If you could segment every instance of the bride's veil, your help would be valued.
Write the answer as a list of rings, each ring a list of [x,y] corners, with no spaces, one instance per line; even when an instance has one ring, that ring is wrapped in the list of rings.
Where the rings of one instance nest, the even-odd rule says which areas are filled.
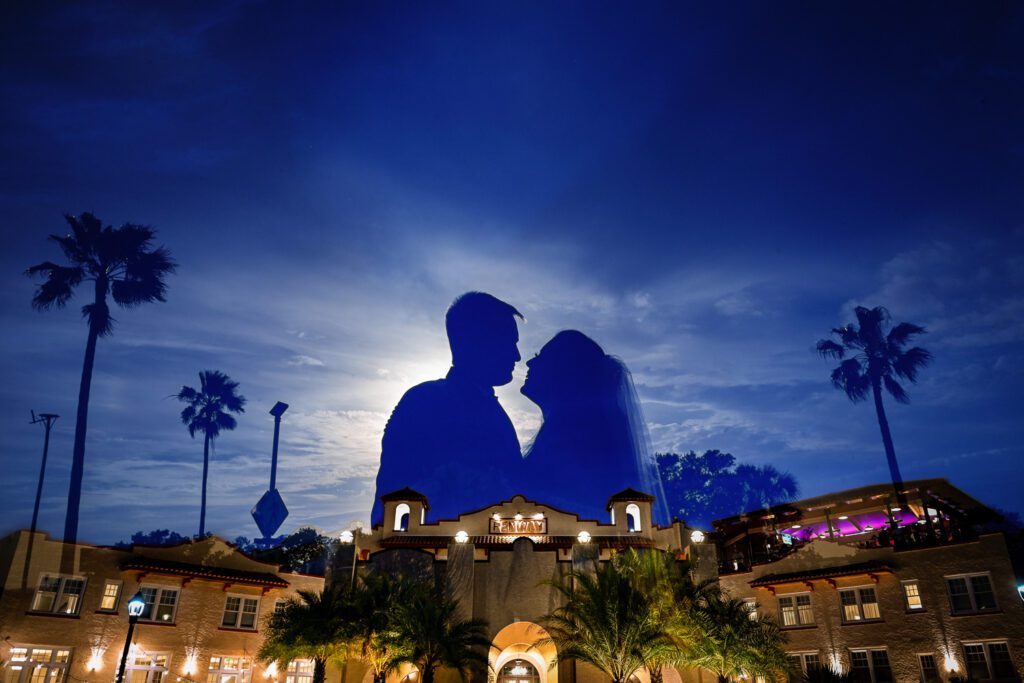
[[[656,524],[668,524],[671,519],[659,470],[655,459],[642,409],[631,374],[626,366],[619,361],[622,371],[617,400],[620,407],[626,416],[634,467],[639,476],[643,492],[653,495],[656,499],[652,508],[652,517]]]

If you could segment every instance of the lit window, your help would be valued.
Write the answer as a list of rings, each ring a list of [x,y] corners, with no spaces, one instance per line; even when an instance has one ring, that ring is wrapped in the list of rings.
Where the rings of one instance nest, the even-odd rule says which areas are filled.
[[[1007,643],[1003,642],[969,643],[964,643],[963,648],[967,677],[972,680],[991,679],[1001,679],[1018,680],[1016,670],[1011,659]]]
[[[395,515],[394,531],[407,531],[408,527],[411,510],[409,505],[405,503],[400,503],[396,506]]]
[[[139,618],[142,621],[149,621],[165,623],[174,623],[179,590],[175,588],[152,586],[144,586],[139,590],[146,603]]]
[[[32,611],[59,614],[77,615],[80,611],[82,596],[84,592],[85,582],[84,578],[53,575],[44,575],[41,580],[32,604]]]
[[[314,661],[310,659],[297,659],[289,662],[287,668],[285,683],[311,683],[314,672]]]
[[[127,683],[163,683],[168,671],[169,653],[140,652],[135,653],[133,657],[127,662],[125,679]]]
[[[850,678],[855,683],[894,683],[886,649],[873,649],[871,650],[854,650],[850,651],[851,661]]]
[[[68,667],[71,656],[71,649],[64,647],[24,647],[12,646],[10,650],[9,660],[4,667],[3,683],[62,683],[66,680]]]
[[[625,512],[626,512],[628,530],[632,532],[638,532],[642,530],[641,523],[640,509],[638,505],[632,503],[627,505]]]
[[[210,658],[207,683],[250,683],[252,660],[247,657],[216,655]]]
[[[918,659],[923,683],[941,683],[941,676],[940,676],[934,654],[919,654]]]
[[[921,597],[919,584],[917,580],[903,581],[903,586],[906,603],[906,607],[908,611],[923,610],[923,602]]]
[[[811,597],[809,593],[791,595],[778,597],[779,605],[779,610],[783,627],[810,625],[814,623],[814,617],[811,605]]]
[[[793,664],[793,670],[789,676],[790,683],[801,683],[822,669],[819,654],[817,651],[811,652],[791,653],[787,655],[790,660]]]
[[[997,606],[989,575],[985,573],[952,577],[946,577],[947,590],[949,595],[952,614],[958,614],[991,611],[995,610]]]
[[[122,583],[121,581],[107,580],[105,583],[99,609],[105,611],[116,611],[118,607]]]
[[[745,608],[747,609],[750,620],[755,621],[758,619],[758,604],[755,598],[744,598],[743,600]]]
[[[255,630],[256,626],[259,603],[259,598],[237,595],[229,595],[226,600],[222,623],[223,627]]]
[[[861,587],[859,588],[845,589],[840,591],[840,599],[842,607],[842,617],[844,622],[851,622],[880,619],[880,613],[874,587]]]
[[[284,612],[285,608],[287,607],[288,601],[287,599],[276,599],[274,606],[274,613],[280,613]]]

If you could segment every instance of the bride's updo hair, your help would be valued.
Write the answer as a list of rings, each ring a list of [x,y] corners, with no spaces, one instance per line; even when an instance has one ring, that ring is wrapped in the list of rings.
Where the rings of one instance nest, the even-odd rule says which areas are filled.
[[[577,330],[566,330],[558,333],[544,348],[546,372],[551,375],[549,385],[553,390],[552,400],[576,406],[583,406],[606,402],[612,397],[616,396],[622,382],[625,368],[621,361],[609,355],[592,339]]]

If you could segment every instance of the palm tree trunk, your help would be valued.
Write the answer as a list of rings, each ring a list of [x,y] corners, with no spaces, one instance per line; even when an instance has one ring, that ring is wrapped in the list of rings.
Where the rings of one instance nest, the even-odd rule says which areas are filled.
[[[207,432],[204,436],[204,457],[201,492],[201,505],[199,529],[199,539],[205,538],[205,521],[207,497],[207,486],[208,474],[210,437]]]
[[[88,413],[92,377],[99,329],[90,323],[79,392],[73,448],[73,454],[63,541],[68,544],[76,544],[79,522],[79,514],[84,468],[84,460]]]
[[[326,675],[326,659],[317,657],[319,658],[314,658],[314,669],[311,683],[325,683]]]
[[[721,674],[718,674],[717,679],[718,683],[728,683],[729,679],[730,678]]]
[[[422,677],[422,683],[433,683],[434,677],[434,667],[429,665],[423,666]]]
[[[877,417],[881,432],[891,477],[897,499],[901,507],[906,507],[906,500],[904,492],[903,480],[901,475],[896,457],[892,438],[887,418],[885,414],[882,398],[880,381],[876,379],[872,383],[872,388]]]

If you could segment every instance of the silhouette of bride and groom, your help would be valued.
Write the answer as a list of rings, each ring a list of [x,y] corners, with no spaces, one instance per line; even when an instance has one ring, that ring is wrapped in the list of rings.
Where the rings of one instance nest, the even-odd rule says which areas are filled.
[[[494,387],[511,383],[515,364],[521,360],[517,320],[524,320],[518,309],[486,293],[470,292],[458,297],[448,309],[445,322],[453,363],[445,378],[423,383],[408,390],[395,408],[385,428],[371,524],[383,523],[381,496],[408,486],[428,497],[432,519],[450,519],[518,495],[591,519],[606,520],[605,504],[612,493],[630,487],[655,496],[654,522],[669,521],[662,486],[631,375],[625,365],[580,331],[560,331],[527,363],[528,373],[520,392],[540,407],[544,420],[534,440],[522,451],[511,421],[496,397]]]

